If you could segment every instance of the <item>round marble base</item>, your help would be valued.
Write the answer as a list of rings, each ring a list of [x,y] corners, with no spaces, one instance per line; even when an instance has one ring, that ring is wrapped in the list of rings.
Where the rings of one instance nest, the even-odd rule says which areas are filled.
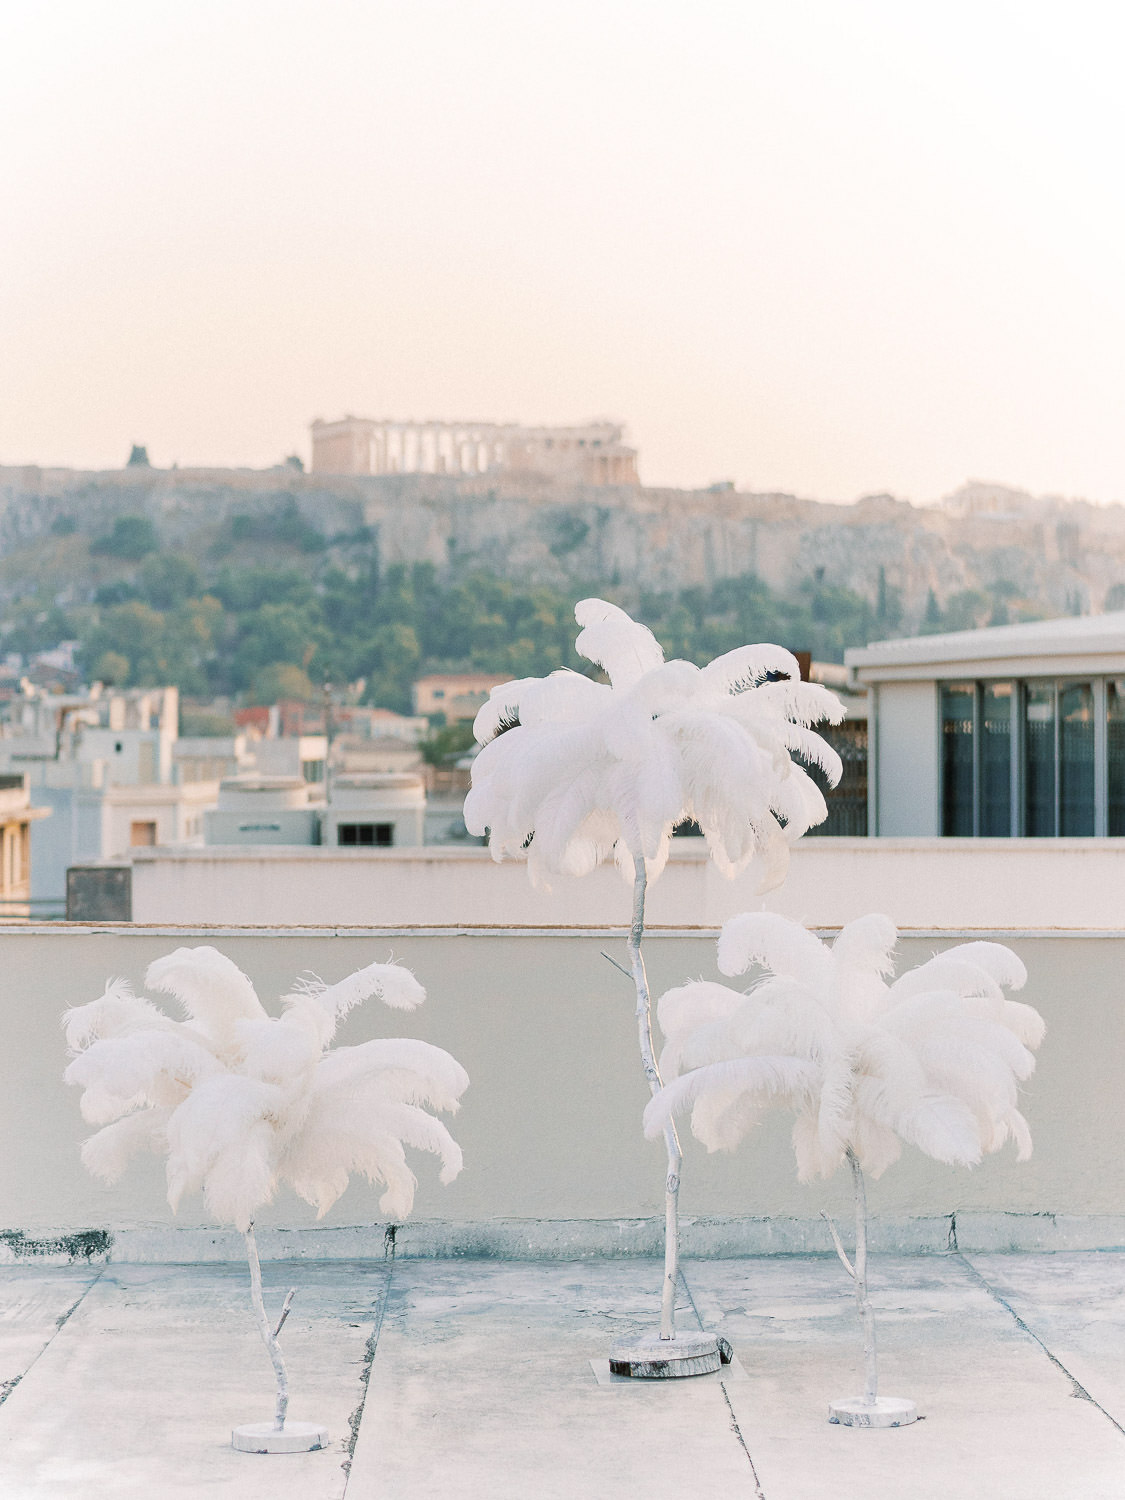
[[[873,1405],[865,1403],[861,1397],[831,1402],[829,1408],[829,1422],[857,1428],[893,1428],[911,1424],[918,1418],[916,1403],[903,1398],[879,1397]]]
[[[678,1333],[672,1341],[649,1337],[618,1343],[611,1347],[609,1355],[610,1372],[614,1375],[646,1379],[666,1379],[713,1373],[719,1369],[723,1360],[719,1340],[713,1333]]]
[[[304,1453],[328,1447],[328,1433],[326,1427],[313,1423],[287,1421],[282,1429],[277,1429],[271,1421],[241,1425],[232,1430],[232,1447],[238,1451],[260,1454]]]

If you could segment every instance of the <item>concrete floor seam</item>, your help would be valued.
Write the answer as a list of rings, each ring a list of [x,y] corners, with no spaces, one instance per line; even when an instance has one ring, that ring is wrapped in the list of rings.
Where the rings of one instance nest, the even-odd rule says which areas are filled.
[[[745,1456],[749,1466],[754,1485],[755,1500],[766,1500],[757,1469],[731,1402],[725,1381],[720,1381],[720,1386],[730,1419],[730,1428]],[[706,1331],[694,1297],[682,1266],[679,1270],[679,1279],[700,1331]]]
[[[963,1264],[977,1284],[1000,1306],[1005,1310],[1016,1324],[1040,1349],[1051,1363],[1070,1382],[1074,1394],[1094,1406],[1121,1435],[1125,1437],[1125,1428],[1085,1387],[1053,1352],[1042,1338],[1033,1330],[1004,1297],[969,1260],[963,1252],[957,1251],[954,1256]]]
[[[373,1366],[394,1276],[393,1253],[390,1258],[391,1266],[382,1289],[372,1332],[366,1343],[361,1378],[361,1389],[359,1401],[349,1419],[349,1435],[346,1455],[341,1465],[345,1475],[344,1487],[340,1499],[345,1500],[350,1482],[354,1454],[364,1414]]]
[[[72,1304],[57,1320],[54,1331],[27,1365],[16,1378],[5,1383],[0,1392],[0,1405],[4,1404],[15,1389],[26,1377],[50,1347],[85,1299],[102,1278],[109,1266],[106,1262]]]

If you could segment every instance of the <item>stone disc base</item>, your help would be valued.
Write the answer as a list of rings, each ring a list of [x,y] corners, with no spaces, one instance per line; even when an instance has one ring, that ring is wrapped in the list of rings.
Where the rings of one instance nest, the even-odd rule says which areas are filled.
[[[328,1447],[328,1432],[324,1426],[313,1423],[287,1421],[281,1430],[276,1429],[272,1421],[240,1425],[232,1430],[232,1447],[238,1451],[260,1454],[306,1453]]]
[[[719,1339],[714,1334],[698,1333],[680,1333],[672,1341],[649,1337],[616,1344],[609,1349],[610,1374],[645,1379],[667,1379],[714,1373],[724,1361]],[[728,1362],[730,1346],[726,1346]]]
[[[831,1402],[829,1408],[829,1422],[852,1427],[889,1429],[911,1424],[918,1418],[916,1403],[903,1398],[879,1397],[873,1405],[866,1404],[861,1397]]]

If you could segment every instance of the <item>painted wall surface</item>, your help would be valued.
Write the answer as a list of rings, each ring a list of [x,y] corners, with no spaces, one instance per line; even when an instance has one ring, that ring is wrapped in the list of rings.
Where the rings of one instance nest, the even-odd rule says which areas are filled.
[[[940,835],[940,748],[937,683],[930,681],[909,682],[899,681],[878,684],[877,741],[877,834],[883,837]]]
[[[430,992],[426,1004],[410,1017],[369,1002],[347,1019],[340,1040],[354,1043],[374,1035],[416,1035],[449,1049],[467,1068],[472,1082],[453,1128],[464,1149],[465,1171],[449,1188],[440,1187],[432,1158],[417,1156],[417,1217],[466,1222],[512,1219],[612,1220],[659,1214],[662,1201],[663,1147],[641,1136],[640,1117],[647,1095],[637,1053],[631,984],[601,953],[624,959],[624,934],[613,929],[579,933],[409,933],[372,930],[349,935],[227,933],[210,937],[250,974],[271,1010],[299,972],[311,970],[331,981],[390,954],[411,966]],[[911,1150],[871,1188],[871,1208],[878,1215],[934,1215],[966,1210],[1082,1215],[1125,1213],[1125,1089],[1125,931],[1112,935],[1022,935],[1010,939],[1031,973],[1024,997],[1044,1012],[1049,1030],[1023,1104],[1036,1142],[1032,1161],[1017,1165],[1010,1147],[972,1171],[938,1166]],[[78,1093],[60,1081],[66,1057],[58,1019],[65,1007],[99,995],[107,976],[123,975],[139,985],[147,962],[202,934],[73,928],[0,930],[0,962],[5,978],[0,1006],[6,1044],[0,1062],[0,1230],[123,1228],[171,1225],[158,1161],[140,1159],[120,1184],[108,1188],[89,1179],[79,1163],[79,1143],[89,1129],[79,1116]],[[708,1154],[687,1136],[681,1201],[684,1215],[791,1215],[813,1221],[822,1205],[847,1216],[850,1188],[843,1175],[805,1188],[796,1184],[786,1120],[779,1114],[735,1154]],[[654,995],[687,977],[718,978],[711,935],[656,932],[646,943]],[[324,1222],[340,1226],[378,1223],[377,1192],[354,1183]],[[292,1227],[313,1225],[313,1211],[287,1191],[258,1222]],[[951,941],[949,934],[925,933],[902,940],[901,963],[915,964]],[[176,1223],[190,1227],[208,1223],[195,1197],[183,1205]]]
[[[676,839],[672,861],[650,889],[648,912],[654,926],[715,927],[737,912],[764,907],[813,925],[833,927],[871,911],[886,912],[900,928],[1115,928],[1125,922],[1125,839],[893,839],[807,837],[793,848],[788,876],[780,888],[761,896],[754,867],[732,881],[719,874],[698,839]],[[144,924],[228,924],[276,926],[596,926],[629,920],[630,890],[613,867],[604,867],[581,879],[558,877],[549,891],[533,889],[522,862],[494,863],[484,848],[447,846],[397,850],[218,848],[135,852],[133,863],[134,921]]]

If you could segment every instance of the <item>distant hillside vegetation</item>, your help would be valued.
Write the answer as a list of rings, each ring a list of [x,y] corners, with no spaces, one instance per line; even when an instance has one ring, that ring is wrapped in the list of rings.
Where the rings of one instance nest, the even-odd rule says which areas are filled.
[[[917,508],[885,496],[843,507],[775,495],[518,485],[414,476],[355,479],[304,475],[296,471],[161,471],[138,467],[108,473],[0,468],[0,649],[24,654],[77,638],[88,674],[131,685],[175,681],[189,695],[238,694],[251,701],[312,694],[319,683],[365,680],[365,699],[406,709],[411,679],[424,670],[470,668],[518,675],[539,674],[573,658],[573,603],[597,592],[639,612],[672,654],[702,660],[747,640],[769,638],[828,660],[869,639],[1125,605],[1125,510],[1038,499],[989,486],[971,486],[940,508]]]

